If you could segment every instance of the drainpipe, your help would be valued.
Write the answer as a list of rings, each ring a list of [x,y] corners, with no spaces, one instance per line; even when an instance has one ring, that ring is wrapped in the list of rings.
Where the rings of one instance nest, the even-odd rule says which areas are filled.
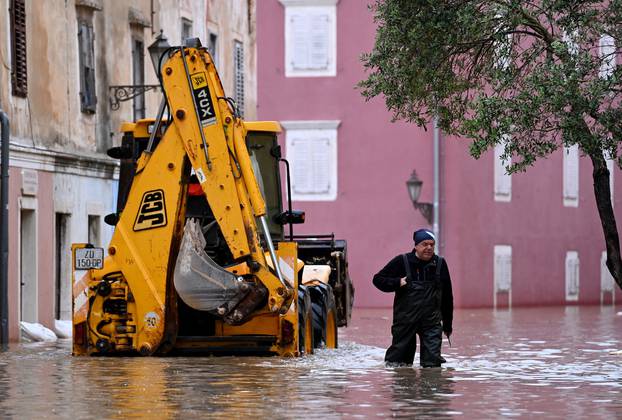
[[[438,121],[437,117],[434,117],[433,122],[433,199],[433,231],[437,240],[437,248],[441,254],[441,236],[439,218],[440,212],[439,210],[440,194],[440,130],[438,126]]]
[[[0,203],[1,207],[0,212],[0,348],[4,349],[8,343],[8,237],[8,188],[9,146],[9,118],[0,108],[0,120],[1,140],[0,151],[1,155],[0,160]]]

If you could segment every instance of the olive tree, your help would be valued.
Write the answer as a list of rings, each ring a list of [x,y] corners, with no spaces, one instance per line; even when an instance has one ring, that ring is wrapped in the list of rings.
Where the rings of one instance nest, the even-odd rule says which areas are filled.
[[[581,153],[589,158],[592,164],[594,193],[606,244],[607,266],[618,285],[622,288],[622,264],[618,232],[611,201],[609,174],[606,159],[612,159],[620,166],[622,161],[618,148],[622,132],[622,114],[620,108],[620,96],[622,92],[622,70],[615,65],[622,39],[622,0],[604,1],[432,0],[376,0],[371,7],[378,27],[373,51],[362,56],[368,77],[358,85],[367,99],[382,95],[394,117],[425,126],[436,116],[440,128],[447,133],[471,139],[470,154],[476,158],[497,145],[503,145],[503,158],[508,173],[524,171],[538,159],[546,157],[559,148],[577,145]]]

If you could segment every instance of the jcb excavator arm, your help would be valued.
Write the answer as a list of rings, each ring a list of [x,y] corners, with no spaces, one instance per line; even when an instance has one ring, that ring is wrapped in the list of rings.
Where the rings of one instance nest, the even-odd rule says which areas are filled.
[[[281,262],[272,244],[266,222],[266,208],[245,144],[246,128],[227,99],[209,53],[204,48],[175,48],[170,50],[161,71],[161,81],[172,120],[155,149],[144,152],[139,159],[125,206],[118,218],[103,269],[89,271],[74,287],[74,354],[138,351],[145,356],[174,346],[178,328],[176,295],[192,308],[213,313],[232,323],[243,322],[262,300],[248,298],[252,291],[262,290],[266,298],[268,312],[279,314],[291,313],[296,261],[290,261],[286,278],[281,272]],[[185,218],[189,170],[194,173],[236,264],[237,270],[223,268],[204,253],[200,226]],[[260,220],[272,264],[268,264],[255,221]]]
[[[280,292],[270,296],[274,304],[270,306],[273,311],[278,311],[285,303],[287,285],[284,281],[278,265],[266,223],[266,206],[260,191],[245,144],[246,132],[242,120],[234,115],[226,98],[217,72],[206,50],[192,49],[186,54],[184,49],[180,49],[164,66],[162,77],[164,89],[167,94],[176,132],[182,142],[187,155],[234,258],[251,257],[250,262],[263,284],[271,290]],[[276,272],[277,278],[268,271],[264,251],[260,245],[255,218],[260,220]],[[182,281],[176,274],[176,284],[179,292]]]

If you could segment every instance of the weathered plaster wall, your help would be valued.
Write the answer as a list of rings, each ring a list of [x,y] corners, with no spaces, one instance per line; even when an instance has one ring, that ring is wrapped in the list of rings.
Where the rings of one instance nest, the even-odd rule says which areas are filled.
[[[253,2],[248,0],[209,3],[203,0],[134,0],[129,2],[102,0],[26,0],[26,21],[28,98],[12,96],[10,80],[11,61],[10,50],[9,0],[0,0],[0,107],[8,113],[11,120],[10,203],[9,308],[11,340],[19,339],[20,301],[20,237],[19,220],[23,169],[34,171],[38,180],[37,197],[26,197],[29,204],[36,202],[37,238],[31,245],[37,254],[37,293],[38,321],[51,328],[56,312],[56,213],[68,216],[67,242],[86,242],[88,238],[88,215],[100,216],[101,245],[106,246],[114,230],[102,221],[115,207],[117,188],[116,174],[117,162],[104,155],[108,147],[120,144],[121,137],[117,132],[121,122],[133,120],[132,101],[122,102],[118,110],[112,110],[109,102],[111,85],[132,85],[132,37],[142,38],[144,45],[144,84],[157,84],[147,48],[162,29],[172,46],[181,43],[181,18],[187,18],[193,22],[193,34],[207,44],[207,22],[221,22],[227,31],[219,33],[222,42],[227,42],[227,70],[220,72],[231,80],[233,39],[241,39],[245,44],[246,69],[247,117],[255,115],[254,25]],[[80,91],[77,17],[86,13],[93,16],[97,105],[95,114],[84,114],[80,108]],[[61,317],[68,318],[69,290],[69,271],[61,275]],[[146,96],[146,118],[154,118],[161,98],[159,92],[148,92]],[[213,7],[213,15],[208,19],[208,7]]]

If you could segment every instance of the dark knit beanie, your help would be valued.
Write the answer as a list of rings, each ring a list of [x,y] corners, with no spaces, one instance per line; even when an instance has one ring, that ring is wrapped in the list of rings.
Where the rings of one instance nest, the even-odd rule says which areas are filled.
[[[436,238],[432,232],[426,229],[420,229],[416,231],[415,231],[413,235],[413,239],[415,244],[416,245],[425,240],[432,240],[436,242]]]

